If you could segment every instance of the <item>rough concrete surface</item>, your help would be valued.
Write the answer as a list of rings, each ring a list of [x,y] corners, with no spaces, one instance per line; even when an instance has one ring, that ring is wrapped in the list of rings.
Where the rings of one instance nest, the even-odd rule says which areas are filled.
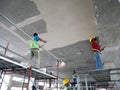
[[[10,18],[15,24],[23,21],[27,18],[40,14],[39,10],[38,10],[36,5],[33,1],[29,0],[1,0],[0,3],[0,12],[4,13],[8,18],[9,16],[9,20]]]

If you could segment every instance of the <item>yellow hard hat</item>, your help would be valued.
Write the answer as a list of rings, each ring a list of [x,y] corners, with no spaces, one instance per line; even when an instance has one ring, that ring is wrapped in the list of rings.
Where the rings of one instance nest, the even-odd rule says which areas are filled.
[[[89,39],[90,43],[94,38],[95,37],[90,37]]]
[[[71,82],[70,81],[68,78],[67,79],[66,77],[63,81],[64,86],[65,85]]]

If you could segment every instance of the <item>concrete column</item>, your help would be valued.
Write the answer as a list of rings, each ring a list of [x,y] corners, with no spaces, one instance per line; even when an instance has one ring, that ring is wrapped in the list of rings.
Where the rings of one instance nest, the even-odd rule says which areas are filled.
[[[7,90],[11,90],[11,88],[13,85],[12,86],[13,82],[12,84],[13,75],[11,75],[10,78],[8,85],[8,86]]]

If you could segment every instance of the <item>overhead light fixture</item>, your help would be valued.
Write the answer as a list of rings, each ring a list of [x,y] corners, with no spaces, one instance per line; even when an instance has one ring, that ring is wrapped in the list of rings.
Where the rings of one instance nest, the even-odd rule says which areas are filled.
[[[65,62],[61,61],[59,64],[59,68],[64,68],[65,66]]]
[[[120,3],[120,0],[117,1]]]
[[[62,60],[58,60],[60,61],[57,61],[56,66],[57,64],[59,68],[64,68],[65,66],[65,62],[62,61]]]

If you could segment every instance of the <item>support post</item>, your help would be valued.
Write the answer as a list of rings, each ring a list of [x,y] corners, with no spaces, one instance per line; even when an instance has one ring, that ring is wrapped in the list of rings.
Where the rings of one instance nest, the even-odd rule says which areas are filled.
[[[5,49],[4,55],[6,55],[8,49],[9,43],[8,41],[6,48]]]
[[[24,76],[23,85],[22,86],[22,90],[24,89],[25,85],[25,74]]]
[[[13,75],[11,75],[10,78],[8,85],[8,86],[7,90],[11,90],[12,84]]]
[[[30,80],[32,73],[32,67],[29,67],[31,68],[27,68],[29,69],[29,73],[28,80],[27,90],[29,90],[29,86]]]
[[[88,83],[87,74],[85,74],[85,78],[86,90],[88,90]]]
[[[49,86],[51,89],[51,79],[49,79]]]
[[[59,71],[59,60],[57,60],[57,90],[58,90],[58,83]]]
[[[80,90],[80,78],[78,74],[77,75],[77,90]]]

